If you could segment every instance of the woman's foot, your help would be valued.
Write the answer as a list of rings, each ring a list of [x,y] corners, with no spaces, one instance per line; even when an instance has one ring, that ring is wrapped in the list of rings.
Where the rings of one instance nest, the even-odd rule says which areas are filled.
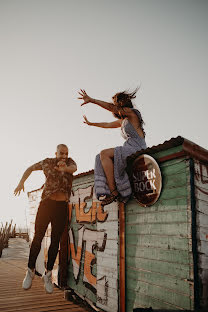
[[[117,190],[116,189],[112,191],[110,195],[106,196],[106,198],[102,200],[101,201],[101,206],[103,206],[108,205],[117,200],[119,195]]]

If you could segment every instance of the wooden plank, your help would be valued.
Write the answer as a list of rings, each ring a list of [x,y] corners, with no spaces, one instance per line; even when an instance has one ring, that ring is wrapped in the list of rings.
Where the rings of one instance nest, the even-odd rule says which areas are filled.
[[[206,307],[208,303],[207,293],[208,283],[207,279],[208,273],[208,166],[200,162],[195,160],[194,165],[194,177],[195,189],[196,211],[196,225],[197,239],[198,261],[198,272],[199,284],[200,290],[199,288],[200,303],[201,307]]]
[[[126,226],[136,223],[137,224],[146,224],[165,223],[182,222],[186,223],[187,221],[191,222],[190,218],[188,221],[188,217],[187,210],[177,211],[179,210],[173,211],[175,210],[171,211],[169,209],[168,214],[166,211],[162,212],[155,212],[139,214],[127,214],[126,219]]]
[[[175,262],[169,262],[160,260],[144,258],[133,256],[135,257],[129,256],[127,257],[126,258],[126,262],[127,266],[136,268],[137,269],[146,271],[159,273],[161,274],[168,275],[176,277],[183,279],[189,279],[190,272],[189,271],[190,267],[189,263],[185,265],[184,264],[180,264],[180,266],[176,261],[178,260],[174,258]]]
[[[189,169],[189,162],[184,158],[180,159],[173,159],[160,164],[163,182],[162,191],[159,199],[152,207],[140,207],[135,200],[131,200],[126,207],[126,245],[128,246],[126,251],[127,275],[127,312],[133,311],[129,308],[143,307],[146,308],[152,306],[153,309],[186,309],[193,308],[193,288],[189,281],[193,279],[193,268],[192,247],[191,232],[192,218],[190,202],[190,187],[186,186],[190,184]],[[167,150],[162,153],[158,153],[157,157],[165,156]]]
[[[138,280],[131,279],[131,283],[130,283],[128,288],[127,289],[127,296],[129,296],[132,291],[135,290],[135,292],[136,302],[139,298],[139,303],[141,299],[141,296],[145,296],[145,295],[162,301],[170,304],[176,307],[179,307],[183,309],[188,309],[188,310],[192,308],[192,303],[193,299],[190,295],[190,293],[189,284],[181,293],[178,291],[172,291],[165,285],[167,287],[162,287],[155,284],[154,285],[148,282],[146,282],[136,279]],[[185,292],[187,289],[187,295]]]
[[[189,283],[187,279],[182,279],[174,276],[162,274],[161,273],[146,271],[127,266],[127,267],[126,271],[130,280],[130,284],[132,284],[132,281],[140,281],[165,288],[170,290],[171,291],[182,293],[188,295],[189,295],[190,291],[190,287]],[[129,286],[130,288],[133,286],[129,285]]]
[[[140,258],[148,260],[148,259],[155,260],[159,260],[163,261],[170,262],[180,265],[184,265],[193,264],[193,262],[190,263],[190,255],[188,251],[186,250],[166,250],[158,248],[152,247],[145,247],[143,246],[135,248],[136,247],[130,245],[127,252],[127,257],[129,257],[133,259],[134,257],[137,258],[138,264],[139,266],[139,258]]]
[[[83,312],[88,310],[70,301],[66,301],[64,298],[63,293],[60,289],[55,287],[53,294],[50,295],[45,293],[42,281],[40,277],[36,276],[34,277],[32,288],[26,291],[22,287],[22,281],[24,277],[25,273],[25,269],[27,264],[27,258],[16,260],[1,258],[0,263],[1,270],[0,271],[0,310],[6,312],[26,312],[30,311],[34,312],[45,311],[51,312],[54,311],[60,311],[64,312],[69,310],[72,312]],[[12,290],[12,297],[11,294],[11,288]]]
[[[126,243],[128,246],[132,245],[132,248],[149,247],[151,247],[172,250],[170,249],[174,249],[174,253],[177,250],[186,250],[188,245],[189,247],[188,251],[191,251],[190,239],[188,238],[179,237],[173,236],[168,236],[157,234],[159,235],[154,235],[148,234],[150,235],[144,234],[137,235],[136,239],[134,234],[129,234],[126,238]]]
[[[142,207],[134,200],[136,199],[131,199],[126,206],[126,215],[133,213],[139,214],[155,212],[156,211],[160,212],[164,211],[168,212],[170,210],[181,210],[185,210],[186,212],[188,203],[186,196],[182,198],[162,199],[161,199],[154,204],[153,206],[147,207]]]
[[[179,146],[175,147],[174,147],[161,151],[155,153],[151,153],[151,156],[157,160],[158,159],[162,157],[166,156],[182,151],[183,149],[182,145]]]
[[[136,293],[136,296],[132,291],[129,295],[127,303],[127,311],[133,311],[133,309],[140,308],[147,308],[154,307],[153,311],[155,310],[170,311],[168,310],[176,311],[183,310],[183,309],[175,304],[171,304],[165,301],[166,300],[161,300],[157,298],[155,298],[150,295],[146,294],[142,294]]]
[[[187,237],[188,233],[187,232],[187,223],[185,222],[181,222],[183,223],[174,223],[158,224],[160,223],[154,224],[136,224],[127,226],[126,231],[126,233],[127,235],[132,234],[138,235],[143,234],[159,234],[163,233],[165,235],[171,235],[183,237]]]
[[[161,194],[159,198],[159,201],[165,199],[183,198],[187,198],[187,189],[184,187],[180,187],[176,186],[176,187],[169,189],[164,189],[162,188]]]

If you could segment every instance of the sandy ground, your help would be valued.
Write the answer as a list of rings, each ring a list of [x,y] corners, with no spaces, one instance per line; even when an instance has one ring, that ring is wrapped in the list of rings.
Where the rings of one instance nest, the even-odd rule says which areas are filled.
[[[25,239],[21,238],[12,238],[10,239],[9,240],[9,246],[8,248],[4,248],[2,252],[2,256],[1,259],[27,259],[29,254],[29,244]]]

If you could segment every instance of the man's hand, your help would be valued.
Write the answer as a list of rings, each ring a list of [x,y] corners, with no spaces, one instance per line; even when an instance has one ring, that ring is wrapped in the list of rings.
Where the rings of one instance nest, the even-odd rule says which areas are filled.
[[[15,190],[14,189],[14,193],[15,197],[17,194],[19,196],[22,190],[24,191],[24,183],[19,183]]]
[[[58,171],[63,173],[66,172],[72,174],[77,170],[77,168],[76,164],[71,164],[68,166],[67,166],[65,161],[64,160],[60,160],[57,164],[57,166],[53,167]]]
[[[86,92],[84,91],[86,90],[80,89],[80,92],[77,92],[82,96],[77,99],[80,99],[84,101],[81,105],[82,106],[86,104],[91,102],[92,100],[92,98],[88,96]]]
[[[57,171],[62,172],[67,172],[67,168],[68,168],[65,161],[62,160],[58,161],[58,162],[56,167],[54,167]]]

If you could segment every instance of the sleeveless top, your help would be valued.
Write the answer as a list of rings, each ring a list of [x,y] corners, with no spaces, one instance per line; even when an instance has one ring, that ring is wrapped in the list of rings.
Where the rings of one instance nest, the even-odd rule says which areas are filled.
[[[121,129],[121,134],[123,138],[127,141],[134,139],[134,142],[138,141],[139,145],[141,145],[142,148],[146,148],[146,145],[145,138],[141,137],[137,132],[133,125],[131,123],[126,117],[122,122]],[[139,120],[141,120],[141,113],[136,109],[132,109],[136,114]]]

